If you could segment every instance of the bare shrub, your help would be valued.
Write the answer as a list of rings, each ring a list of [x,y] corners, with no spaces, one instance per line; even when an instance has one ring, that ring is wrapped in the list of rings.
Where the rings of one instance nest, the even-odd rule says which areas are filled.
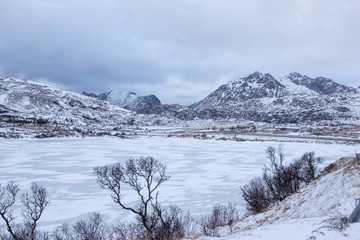
[[[323,160],[320,158],[316,158],[314,152],[305,153],[300,159],[296,159],[287,165],[284,164],[285,159],[282,147],[280,145],[277,151],[274,147],[268,147],[266,151],[271,164],[264,167],[262,179],[259,177],[251,180],[250,183],[241,188],[243,197],[247,204],[247,209],[252,215],[260,212],[266,208],[272,203],[284,200],[285,198],[298,191],[302,185],[307,184],[314,180],[318,174],[317,164],[318,164]]]
[[[185,236],[190,237],[195,236],[195,234],[197,234],[198,225],[196,219],[190,215],[190,213],[188,210],[187,214],[183,215],[183,224],[185,231]]]
[[[301,157],[299,161],[301,162],[302,167],[301,171],[300,176],[302,180],[303,181],[308,184],[309,183],[314,180],[318,177],[319,171],[317,165],[323,161],[323,158],[319,157],[316,158],[314,152],[309,152],[307,153],[306,153]]]
[[[247,203],[247,209],[250,213],[255,214],[260,212],[264,209],[268,207],[271,201],[269,197],[268,191],[263,181],[264,180],[259,177],[258,177],[251,180],[250,183],[241,188],[243,198]]]
[[[55,228],[52,234],[52,238],[55,240],[73,240],[74,238],[72,230],[68,224],[67,223],[63,223],[60,227]]]
[[[55,229],[52,234],[52,239],[59,240],[101,240],[112,239],[112,230],[108,228],[104,221],[102,216],[98,213],[93,213],[85,220],[80,220],[70,227],[67,223],[65,223]]]
[[[154,208],[159,220],[156,225],[153,235],[153,239],[164,240],[168,240],[179,239],[183,238],[185,234],[184,221],[182,214],[182,210],[176,206],[172,205],[163,208],[158,203]]]
[[[119,223],[119,224],[113,227],[113,232],[112,239],[117,240],[126,240],[145,239],[143,238],[147,236],[143,236],[144,231],[143,230],[143,226],[137,223]]]
[[[268,159],[270,160],[270,166],[265,168],[263,174],[263,179],[267,188],[271,194],[272,202],[281,201],[291,194],[297,191],[299,187],[299,181],[297,177],[299,175],[298,170],[299,172],[300,167],[297,163],[286,166],[284,164],[285,159],[283,149],[280,144],[277,152],[272,146],[267,148]]]
[[[103,223],[103,217],[98,213],[92,213],[88,219],[89,220],[81,220],[76,223],[73,227],[73,231],[75,232],[76,239],[80,239],[85,240],[89,239],[98,240],[103,240],[107,239],[107,234],[108,230],[107,226]]]
[[[239,219],[239,215],[237,210],[235,206],[231,204],[227,206],[217,205],[213,207],[212,212],[209,214],[201,217],[199,221],[199,226],[201,230],[202,234],[206,235],[207,236],[217,236],[218,234],[218,227],[225,226],[229,226],[231,231],[233,225],[235,221]]]

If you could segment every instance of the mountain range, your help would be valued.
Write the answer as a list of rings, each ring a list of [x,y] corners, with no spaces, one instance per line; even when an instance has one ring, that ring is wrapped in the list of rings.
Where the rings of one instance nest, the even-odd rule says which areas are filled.
[[[176,122],[180,120],[207,119],[227,119],[231,118],[273,123],[299,123],[329,125],[340,125],[347,124],[360,125],[360,89],[345,86],[323,77],[312,78],[296,73],[292,73],[278,80],[268,73],[255,72],[246,77],[237,79],[221,86],[202,100],[189,106],[184,106],[176,104],[161,104],[160,100],[154,95],[144,96],[137,96],[134,92],[116,90],[100,94],[87,93],[79,94],[58,87],[50,83],[6,77],[0,77],[0,124],[5,123],[23,122],[29,125],[44,122],[53,122],[60,126],[72,127],[76,124],[77,128],[95,129],[113,126],[139,124],[151,125],[155,122]]]
[[[122,126],[141,125],[143,126],[160,124],[163,120],[167,123],[172,120],[155,115],[136,114],[136,112],[127,110],[103,100],[73,92],[60,88],[52,83],[7,77],[0,77],[0,137],[9,137],[13,138],[27,136],[49,137],[58,136],[98,135],[106,132],[110,129],[121,129]]]
[[[153,95],[149,96],[139,97],[134,93],[128,92],[120,92],[114,91],[98,95],[85,93],[84,94],[108,101],[113,104],[141,113],[154,114],[170,117],[175,117],[182,120],[203,119],[220,119],[233,118],[264,122],[285,123],[320,123],[329,124],[354,123],[359,120],[360,100],[359,89],[345,86],[323,77],[312,78],[294,72],[280,79],[275,79],[272,75],[255,72],[246,77],[237,79],[221,86],[202,100],[189,106],[183,106],[176,104],[161,104],[157,97]]]

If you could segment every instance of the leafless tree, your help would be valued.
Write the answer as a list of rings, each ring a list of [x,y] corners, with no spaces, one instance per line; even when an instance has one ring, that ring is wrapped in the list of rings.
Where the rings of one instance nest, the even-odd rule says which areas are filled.
[[[34,240],[37,223],[46,207],[49,203],[50,202],[46,199],[47,195],[47,192],[45,187],[37,185],[34,181],[31,185],[31,196],[27,193],[23,194],[21,197],[22,202],[24,206],[22,210],[22,215],[24,216],[25,220],[25,226],[28,230],[29,239]]]
[[[144,228],[148,239],[153,239],[153,231],[159,218],[152,208],[156,203],[155,195],[157,195],[157,188],[170,177],[166,175],[166,166],[157,161],[152,157],[141,157],[137,159],[129,159],[124,165],[121,163],[116,163],[94,168],[94,173],[97,177],[97,180],[101,187],[105,189],[109,189],[112,193],[111,197],[121,208],[130,211],[136,215],[138,220]],[[123,186],[128,186],[135,191],[138,196],[138,203],[134,206],[126,205],[123,200],[124,196],[122,190]]]
[[[0,214],[2,218],[5,222],[7,229],[7,230],[12,237],[16,240],[20,239],[20,237],[16,234],[12,223],[15,218],[13,214],[13,210],[11,208],[15,203],[17,194],[20,190],[19,186],[13,182],[11,181],[7,183],[6,187],[1,187],[1,184],[0,187]]]
[[[31,183],[31,194],[26,193],[21,196],[21,200],[23,204],[22,213],[24,220],[24,226],[18,225],[12,222],[16,219],[14,218],[12,207],[16,201],[16,197],[20,189],[18,185],[11,181],[7,183],[6,188],[0,187],[0,215],[5,222],[8,232],[14,240],[26,239],[35,240],[36,238],[36,231],[37,223],[46,207],[50,202],[46,200],[47,194],[45,187],[40,186],[35,183]],[[41,233],[43,234],[38,234],[44,236],[41,238],[46,238],[46,233]]]

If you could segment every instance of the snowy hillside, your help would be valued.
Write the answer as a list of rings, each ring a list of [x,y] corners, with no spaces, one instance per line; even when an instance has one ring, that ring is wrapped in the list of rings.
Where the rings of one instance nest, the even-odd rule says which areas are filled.
[[[355,198],[360,198],[360,166],[354,158],[342,158],[324,169],[322,176],[295,194],[281,202],[274,205],[264,213],[248,217],[236,224],[231,234],[227,228],[223,228],[219,231],[222,239],[226,240],[235,239],[300,239],[360,239],[360,223],[347,224],[346,220],[355,208]],[[216,239],[218,238],[203,237],[202,239]]]
[[[86,96],[62,89],[49,83],[11,78],[0,77],[0,135],[4,137],[14,137],[24,135],[32,134],[28,132],[43,132],[42,136],[64,136],[76,134],[86,135],[104,131],[110,128],[119,127],[126,125],[142,124],[143,125],[152,124],[163,120],[154,116],[139,115],[134,112],[121,108],[110,103],[96,98]]]

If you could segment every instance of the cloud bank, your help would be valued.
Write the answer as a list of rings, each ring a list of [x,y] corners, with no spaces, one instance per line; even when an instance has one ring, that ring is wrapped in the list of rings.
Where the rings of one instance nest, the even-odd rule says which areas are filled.
[[[360,25],[360,4],[358,0],[339,1],[335,0],[225,0],[179,0],[175,1],[157,0],[126,1],[122,0],[79,0],[75,1],[65,0],[5,0],[0,2],[0,74],[34,79],[44,78],[78,92],[84,90],[98,93],[114,89],[129,90],[142,94],[155,94],[165,103],[175,103],[190,104],[201,99],[223,83],[236,78],[246,76],[254,71],[269,72],[278,78],[294,71],[314,77],[319,76],[329,77],[338,82],[351,86],[360,84]]]

